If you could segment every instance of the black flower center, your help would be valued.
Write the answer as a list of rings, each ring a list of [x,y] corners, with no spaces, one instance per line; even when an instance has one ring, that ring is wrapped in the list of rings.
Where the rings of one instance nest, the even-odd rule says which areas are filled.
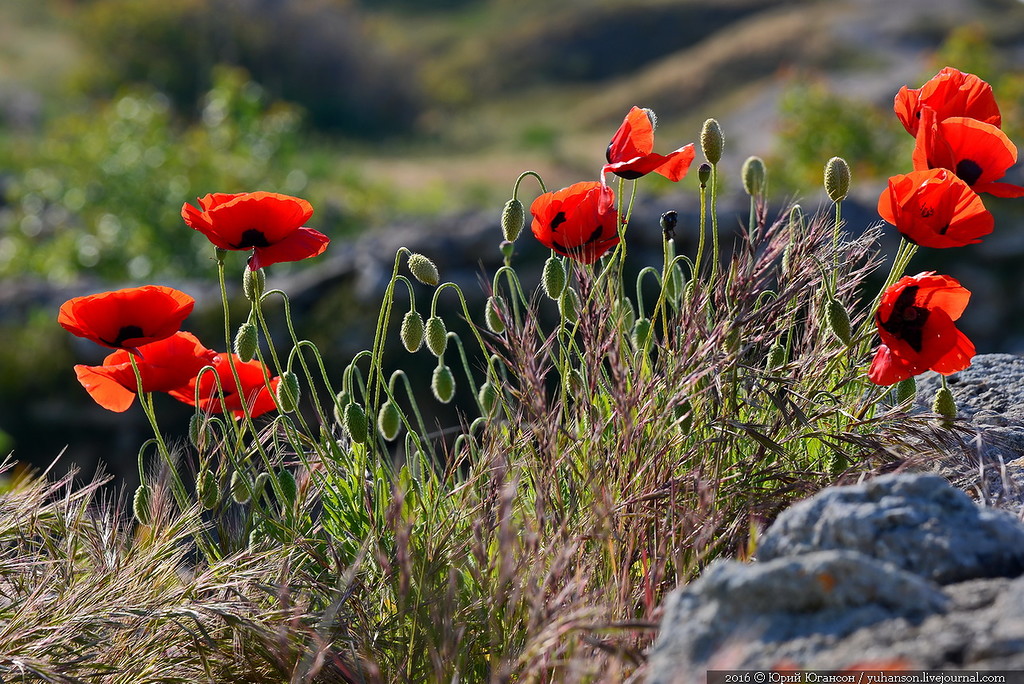
[[[930,314],[929,309],[913,304],[919,287],[915,285],[906,287],[898,296],[888,320],[882,322],[879,317],[878,322],[883,329],[906,342],[913,349],[918,352],[922,351],[923,341],[923,328]]]
[[[113,347],[122,347],[125,341],[129,339],[144,337],[144,332],[141,327],[134,325],[127,325],[120,328],[116,337],[113,341],[104,339],[103,342]]]
[[[955,171],[956,175],[968,185],[973,186],[979,179],[983,172],[982,168],[976,161],[969,159],[965,159],[958,162]]]
[[[271,246],[262,231],[255,229],[248,229],[242,233],[240,242],[233,246],[237,249],[246,249]]]
[[[566,217],[565,212],[560,211],[552,218],[549,225],[551,230],[557,230],[558,226],[559,226],[567,220]]]

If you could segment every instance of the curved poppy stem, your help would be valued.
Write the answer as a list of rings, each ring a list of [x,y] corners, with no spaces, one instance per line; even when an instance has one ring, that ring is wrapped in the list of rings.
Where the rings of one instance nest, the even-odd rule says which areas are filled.
[[[521,182],[528,176],[533,176],[540,185],[542,193],[546,193],[547,191],[542,178],[539,173],[529,170],[521,173],[515,182],[512,195],[513,199],[518,199],[518,193]]]

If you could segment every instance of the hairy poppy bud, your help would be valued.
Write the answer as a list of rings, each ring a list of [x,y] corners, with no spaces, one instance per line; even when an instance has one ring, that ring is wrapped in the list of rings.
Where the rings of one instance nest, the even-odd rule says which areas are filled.
[[[566,322],[571,323],[575,323],[577,319],[580,302],[579,297],[576,291],[573,287],[566,287],[563,291],[559,301],[559,310],[561,315]]]
[[[281,411],[287,413],[291,412],[295,410],[299,401],[300,393],[299,379],[295,373],[291,371],[284,371],[280,377],[280,381],[277,387],[276,394],[277,402]]]
[[[631,335],[632,340],[634,347],[638,350],[645,348],[651,333],[652,325],[650,319],[643,317],[636,320]]]
[[[900,404],[913,401],[916,397],[917,388],[915,377],[912,376],[896,384],[896,402]]]
[[[754,196],[759,195],[763,192],[765,184],[766,174],[766,169],[763,161],[760,157],[754,156],[750,156],[744,163],[741,170],[742,180],[744,188],[748,195]]]
[[[410,310],[405,315],[402,322],[400,330],[400,337],[404,347],[408,352],[413,353],[417,351],[421,346],[424,338],[424,323],[422,318],[416,310]]]
[[[550,299],[557,300],[560,298],[565,288],[567,279],[566,272],[561,260],[557,257],[551,255],[546,261],[543,269],[542,282],[545,292]]]
[[[504,239],[510,242],[514,242],[519,236],[525,225],[525,214],[524,205],[518,199],[514,198],[509,200],[505,205],[501,217],[501,226]]]
[[[271,479],[271,475],[266,472],[261,472],[256,478],[253,485],[253,491],[254,497],[258,499],[260,495],[265,493]]]
[[[283,501],[283,503],[290,505],[296,501],[298,493],[298,488],[296,480],[291,471],[286,468],[282,468],[277,473],[277,479]]]
[[[432,286],[437,286],[440,281],[438,269],[434,263],[428,258],[421,254],[416,253],[410,255],[408,259],[408,266],[410,271],[417,280],[424,284]]]
[[[825,166],[824,175],[824,185],[828,195],[832,201],[837,202],[846,198],[849,190],[851,179],[850,169],[846,161],[842,158],[837,156],[830,159]]]
[[[480,388],[477,395],[477,399],[485,417],[491,417],[495,414],[498,404],[498,392],[494,384],[488,381],[483,384]]]
[[[621,331],[631,331],[636,319],[636,314],[632,304],[627,298],[620,298],[615,305],[615,311],[616,321]]]
[[[255,270],[245,269],[243,276],[243,291],[246,299],[252,302],[257,302],[262,296],[265,290],[265,271],[261,268]]]
[[[220,495],[219,485],[216,477],[212,471],[205,469],[198,474],[196,482],[196,493],[199,503],[206,509],[211,509],[215,507],[219,499]]]
[[[232,499],[239,504],[245,504],[249,502],[250,498],[250,492],[251,484],[248,479],[242,471],[235,471],[232,475],[230,482],[229,489]]]
[[[345,427],[352,441],[356,443],[365,443],[368,437],[368,420],[365,412],[360,404],[353,402],[349,402],[344,409]]]
[[[952,392],[946,387],[940,387],[936,394],[932,407],[933,412],[937,414],[943,418],[942,424],[947,427],[951,426],[957,414],[957,406]]]
[[[388,400],[382,404],[378,414],[378,418],[377,422],[379,431],[386,441],[393,441],[397,436],[401,427],[401,417],[399,409],[394,402]]]
[[[151,524],[152,520],[151,502],[152,498],[152,490],[147,484],[141,484],[136,491],[133,498],[133,511],[134,515],[140,524],[145,525]]]
[[[191,416],[189,423],[188,432],[190,442],[199,450],[203,450],[206,446],[207,442],[207,429],[205,416],[196,413]]]
[[[425,338],[427,347],[436,357],[440,357],[444,354],[447,344],[447,331],[443,320],[439,317],[435,315],[430,317],[426,322],[425,331]]]
[[[234,340],[234,350],[237,356],[244,362],[250,362],[255,356],[258,344],[258,332],[256,327],[251,321],[246,321],[240,325]]]
[[[505,330],[505,325],[502,317],[504,313],[504,299],[500,296],[496,295],[488,298],[485,310],[485,319],[488,329],[495,334],[502,334]]]
[[[712,168],[710,164],[705,162],[700,164],[698,168],[698,178],[701,188],[706,188],[707,184],[710,179]]]
[[[340,425],[344,425],[344,417],[343,413],[345,408],[351,400],[351,397],[349,393],[345,391],[341,391],[336,394],[335,398],[333,411],[336,422]]]
[[[827,302],[827,307],[826,311],[828,327],[832,330],[836,337],[846,345],[850,345],[852,338],[852,328],[848,313],[843,305],[836,298],[830,298]]]
[[[572,368],[569,373],[568,382],[569,380],[569,389],[571,393],[578,397],[584,396],[588,389],[585,377],[582,371],[578,368]]]
[[[704,122],[700,136],[700,142],[703,154],[711,164],[717,164],[720,160],[723,152],[724,144],[724,138],[721,127],[718,121],[713,118],[709,118]]]
[[[683,433],[689,433],[692,427],[693,419],[693,410],[692,405],[689,399],[685,399],[674,406],[673,413]]]
[[[452,400],[455,390],[455,380],[450,368],[446,365],[441,365],[437,366],[433,372],[431,386],[431,390],[435,397],[440,403],[447,404]]]
[[[772,370],[777,369],[784,365],[786,361],[787,351],[785,346],[777,341],[769,350],[767,357],[766,365],[767,369]]]

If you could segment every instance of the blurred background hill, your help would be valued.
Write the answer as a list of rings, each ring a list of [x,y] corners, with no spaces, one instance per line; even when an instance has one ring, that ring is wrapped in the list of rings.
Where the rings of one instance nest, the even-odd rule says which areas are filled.
[[[0,331],[6,343],[0,349],[0,450],[45,465],[70,443],[67,456],[87,464],[133,457],[146,426],[96,409],[74,380],[73,363],[99,363],[103,352],[80,345],[55,324],[56,308],[67,296],[149,282],[208,287],[213,270],[208,242],[180,222],[180,204],[210,192],[275,191],[307,197],[317,210],[311,225],[341,241],[415,225],[445,234],[474,210],[495,217],[521,170],[539,170],[550,188],[596,177],[609,138],[631,105],[650,107],[658,114],[657,151],[667,151],[696,139],[703,119],[718,117],[726,132],[725,183],[732,184],[746,155],[767,159],[772,193],[780,204],[794,197],[813,208],[820,200],[820,170],[829,156],[842,155],[853,167],[856,201],[843,215],[866,226],[886,176],[908,170],[911,141],[891,114],[892,97],[901,85],[918,86],[947,63],[978,74],[994,85],[1010,139],[1024,140],[1024,2],[1009,0],[561,0],[0,0]],[[1001,220],[992,239],[954,255],[929,255],[928,265],[974,283],[973,323],[964,323],[983,351],[1024,350],[1017,274],[1024,249],[1019,213],[1010,202],[991,203]],[[678,185],[646,178],[643,193],[693,207],[697,181],[689,177]],[[95,438],[89,447],[77,442],[86,432]]]

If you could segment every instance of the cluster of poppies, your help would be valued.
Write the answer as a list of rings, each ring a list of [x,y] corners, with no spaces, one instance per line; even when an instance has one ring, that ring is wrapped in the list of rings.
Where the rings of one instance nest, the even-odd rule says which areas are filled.
[[[98,366],[76,365],[77,379],[100,406],[121,413],[131,406],[137,393],[165,392],[179,400],[208,412],[228,412],[236,418],[261,415],[276,408],[274,395],[279,381],[260,360],[244,360],[235,354],[218,353],[205,347],[192,333],[179,330],[196,303],[192,297],[171,287],[148,285],[74,298],[62,304],[57,321],[71,333],[115,350]],[[205,234],[219,250],[251,251],[247,266],[254,271],[274,263],[299,260],[322,254],[330,240],[325,235],[303,225],[314,212],[309,203],[299,198],[264,192],[236,194],[211,194],[199,199],[199,209],[186,203],[181,214],[188,226]],[[214,371],[200,372],[209,365]]]
[[[559,254],[587,264],[592,263],[619,243],[619,220],[614,193],[604,179],[609,172],[631,181],[654,171],[676,183],[685,176],[695,156],[694,144],[688,144],[666,155],[654,153],[654,133],[653,112],[633,106],[612,138],[606,153],[607,163],[601,168],[600,181],[579,182],[557,191],[542,194],[531,205],[532,222],[531,229],[538,241]]]
[[[1000,181],[1017,159],[1017,149],[1000,128],[1001,116],[990,85],[976,76],[947,66],[919,89],[902,88],[895,97],[894,110],[907,132],[915,137],[911,173],[891,177],[878,202],[878,213],[910,242],[924,247],[947,248],[976,243],[993,230],[994,222],[979,193],[1002,197],[1024,197],[1024,187]],[[926,272],[901,278],[884,292],[875,319],[882,342],[869,368],[869,378],[879,385],[890,385],[930,370],[946,375],[968,368],[975,350],[969,339],[954,325],[967,305],[971,293],[952,277]]]

